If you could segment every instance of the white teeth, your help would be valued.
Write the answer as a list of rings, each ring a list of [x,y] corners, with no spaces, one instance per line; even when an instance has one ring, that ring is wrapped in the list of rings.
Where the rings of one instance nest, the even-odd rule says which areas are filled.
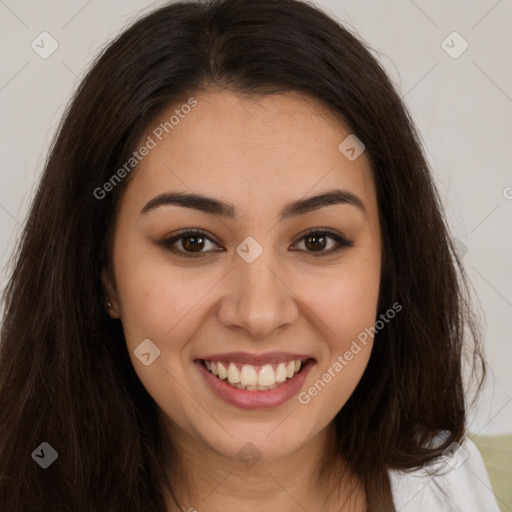
[[[228,368],[227,377],[228,381],[233,384],[239,383],[240,381],[240,373],[237,367],[232,363],[230,363]]]
[[[220,361],[217,365],[218,375],[221,380],[222,380],[226,379],[227,375],[227,371],[224,366]]]
[[[293,377],[300,371],[302,364],[300,360],[279,363],[274,371],[272,364],[267,364],[259,367],[259,373],[256,366],[245,364],[240,371],[233,362],[227,363],[208,361],[204,360],[204,365],[211,373],[235,387],[239,389],[254,391],[265,391],[274,389]]]
[[[277,383],[281,383],[285,381],[287,377],[287,374],[286,367],[285,363],[279,363],[275,372],[275,382]]]
[[[254,367],[249,365],[244,365],[240,373],[240,383],[245,386],[256,386],[258,382],[258,376],[256,371]]]
[[[259,386],[267,386],[275,384],[276,380],[274,371],[271,365],[264,365],[258,373],[257,377],[257,381]]]

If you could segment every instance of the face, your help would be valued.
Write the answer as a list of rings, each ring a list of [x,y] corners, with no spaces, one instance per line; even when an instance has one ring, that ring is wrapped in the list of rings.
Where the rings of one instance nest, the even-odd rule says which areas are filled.
[[[279,458],[296,451],[322,434],[353,392],[367,364],[373,343],[371,335],[362,344],[360,334],[375,325],[381,268],[381,241],[376,194],[368,157],[349,141],[338,147],[351,132],[313,99],[290,93],[250,99],[224,91],[196,95],[190,109],[173,106],[150,127],[142,140],[150,149],[137,166],[122,197],[114,234],[112,279],[102,274],[113,308],[110,316],[121,319],[130,356],[141,382],[158,405],[161,416],[175,435],[185,437],[203,448],[232,459],[239,459],[248,449],[263,458]],[[181,114],[175,119],[162,130],[177,108]],[[330,199],[311,199],[331,193]],[[189,194],[187,200],[170,194]]]

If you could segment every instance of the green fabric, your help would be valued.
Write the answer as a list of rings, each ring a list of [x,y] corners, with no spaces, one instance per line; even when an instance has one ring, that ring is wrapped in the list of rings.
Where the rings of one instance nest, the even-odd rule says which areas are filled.
[[[469,433],[468,436],[475,444],[482,455],[497,502],[502,512],[510,512],[512,509],[512,435],[486,436],[480,436]]]

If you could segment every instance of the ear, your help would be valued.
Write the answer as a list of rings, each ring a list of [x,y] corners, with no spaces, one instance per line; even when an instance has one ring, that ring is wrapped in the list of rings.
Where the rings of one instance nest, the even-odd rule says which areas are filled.
[[[110,317],[114,319],[119,319],[120,317],[119,310],[120,312],[119,303],[115,287],[105,268],[103,266],[101,273],[101,279],[104,287],[105,293],[105,307],[107,310]],[[109,307],[107,303],[109,301],[112,306],[113,307]]]

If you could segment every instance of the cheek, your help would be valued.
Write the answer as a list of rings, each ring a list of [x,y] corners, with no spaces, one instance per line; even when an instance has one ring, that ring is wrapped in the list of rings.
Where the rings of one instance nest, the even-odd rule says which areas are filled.
[[[116,280],[122,315],[122,321],[129,347],[145,338],[154,339],[156,343],[166,343],[176,331],[181,331],[190,324],[189,319],[191,313],[215,282],[216,277],[204,272],[191,272],[170,263],[160,252],[150,249],[143,243],[128,239],[120,243],[119,247],[129,247],[130,250],[119,251],[116,255]]]
[[[380,269],[378,260],[374,259],[368,260],[354,258],[354,260],[341,266],[338,271],[326,274],[319,279],[318,275],[302,285],[300,295],[308,298],[308,305],[322,321],[319,325],[323,325],[323,334],[328,343],[331,353],[331,359],[336,354],[348,350],[352,341],[368,328],[374,326],[376,318],[379,293]]]
[[[187,357],[188,341],[193,338],[195,329],[200,325],[201,299],[213,285],[215,280],[207,276],[186,278],[182,270],[153,259],[148,255],[135,261],[130,260],[127,255],[119,258],[118,291],[122,304],[122,323],[129,355],[136,372],[143,385],[156,402],[165,409],[166,404],[171,404],[178,410],[183,411],[185,407],[183,403],[183,386],[189,379],[189,367],[190,361]],[[147,367],[136,354],[143,352],[139,348],[148,338],[160,350],[158,355]],[[150,352],[155,349],[151,345]]]
[[[378,293],[378,285],[364,288],[360,286],[350,286],[351,279],[346,279],[322,289],[322,294],[315,299],[315,311],[319,312],[326,325],[326,336],[333,348],[340,349],[344,347],[348,341],[358,336],[364,329],[374,325],[377,313]]]
[[[319,362],[309,378],[303,393],[299,398],[299,402],[315,411],[319,422],[330,421],[346,402],[357,385],[368,363],[373,345],[373,329],[376,321],[380,278],[380,269],[378,259],[361,259],[360,263],[355,260],[341,267],[339,271],[319,280],[317,275],[315,279],[316,284],[313,288],[313,280],[299,292],[302,297],[307,297],[309,292],[308,306],[316,318],[315,324],[321,328],[321,336],[326,342]]]
[[[343,407],[355,389],[367,366],[373,345],[373,333],[372,329],[375,324],[378,298],[378,280],[376,285],[371,281],[365,287],[353,276],[343,279],[324,288],[322,294],[314,302],[314,310],[322,321],[316,325],[323,325],[322,336],[326,342],[323,347],[320,360],[310,375],[302,392],[298,397],[300,403],[309,409],[311,416],[316,418],[315,422],[319,427],[330,422]]]

